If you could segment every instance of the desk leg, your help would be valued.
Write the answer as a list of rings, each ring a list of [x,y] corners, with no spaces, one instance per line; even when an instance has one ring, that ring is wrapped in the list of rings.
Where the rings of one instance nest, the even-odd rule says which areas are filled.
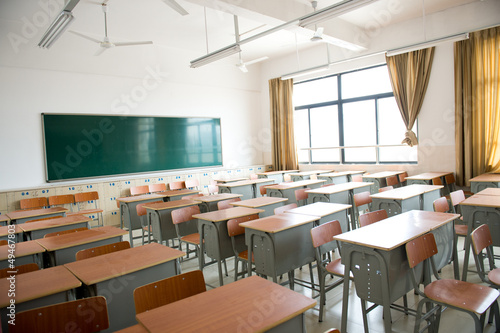
[[[347,333],[347,322],[348,312],[349,290],[349,275],[351,271],[351,262],[350,253],[348,254],[344,253],[342,256],[344,263],[345,268],[344,275],[348,279],[344,278],[343,287],[343,298],[342,307],[341,328],[341,332]]]

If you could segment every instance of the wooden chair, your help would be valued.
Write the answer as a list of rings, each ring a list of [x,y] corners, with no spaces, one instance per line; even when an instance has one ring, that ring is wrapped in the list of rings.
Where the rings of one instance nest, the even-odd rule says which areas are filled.
[[[9,333],[24,333],[28,332],[32,333],[53,332],[68,332],[70,326],[73,332],[87,333],[98,332],[109,328],[109,323],[107,306],[105,297],[101,296],[96,296],[72,301],[65,302],[37,308],[16,313],[16,318],[15,325],[9,325]]]
[[[228,220],[227,223],[228,234],[231,239],[232,246],[234,254],[235,262],[235,270],[234,281],[237,281],[237,277],[240,275],[245,276],[247,270],[248,258],[248,249],[245,243],[245,228],[240,226],[240,222],[241,223],[260,218],[258,214],[253,214],[255,215],[246,216],[234,219]],[[242,264],[242,269],[241,273],[238,272],[240,261]],[[253,257],[252,260],[253,263]]]
[[[443,183],[440,177],[435,177],[437,178],[433,178],[431,181],[431,184],[434,185],[443,185]]]
[[[345,268],[340,258],[332,260],[326,254],[334,250],[338,247],[338,243],[332,239],[333,237],[342,233],[342,230],[339,221],[334,220],[320,225],[311,229],[311,235],[313,247],[315,248],[315,252],[320,290],[319,289],[320,299],[319,303],[320,307],[319,312],[319,322],[323,321],[324,306],[326,301],[326,292],[330,291],[344,282],[344,274]],[[334,275],[340,278],[336,281],[326,286],[326,277],[329,275]]]
[[[79,214],[87,216],[91,218],[96,221],[98,226],[104,226],[103,215],[103,210],[99,208],[99,204],[98,203],[99,199],[99,195],[97,191],[78,193],[74,195],[76,206],[78,209],[77,211],[69,214]]]
[[[273,185],[261,185],[259,188],[259,189],[261,196],[267,196],[267,187],[271,186]]]
[[[62,206],[64,207],[69,206],[71,212],[73,212],[73,207],[75,203],[74,195],[70,194],[66,194],[68,195],[61,195],[49,196],[48,199],[48,203],[50,207],[55,206]]]
[[[386,178],[386,185],[388,186],[399,187],[400,185],[399,181],[398,176],[394,175]]]
[[[192,271],[180,274],[142,286],[136,288],[133,294],[136,314],[151,310],[158,307],[175,302],[182,299],[207,291],[204,278],[202,271],[198,270]]]
[[[82,228],[78,228],[66,230],[55,232],[45,234],[44,237],[45,238],[57,236],[67,234],[88,230],[88,228],[86,227],[80,227]]]
[[[450,208],[447,200],[446,197],[441,197],[433,201],[433,208],[435,212],[439,212],[446,213],[450,212]]]
[[[149,186],[147,185],[143,185],[139,186],[134,186],[130,188],[130,192],[132,196],[138,195],[145,194],[149,193]]]
[[[165,183],[155,183],[157,184],[152,184],[148,185],[148,192],[151,193],[166,191],[167,189],[167,187]]]
[[[130,243],[127,241],[118,242],[101,246],[81,250],[76,253],[76,261],[81,260],[98,256],[123,250],[130,248]]]
[[[378,192],[380,193],[383,192],[391,190],[395,189],[394,188],[393,186],[387,186],[385,187],[379,188]]]
[[[171,190],[175,190],[186,189],[185,181],[175,181],[177,182],[173,182],[169,183],[169,189]]]
[[[496,319],[496,325],[497,331],[500,327],[500,320],[497,299],[500,295],[500,291],[485,286],[459,280],[451,279],[440,279],[432,256],[437,253],[437,248],[434,236],[431,232],[408,242],[405,247],[411,272],[410,277],[414,288],[417,294],[424,298],[418,302],[415,324],[415,332],[419,330],[422,321],[427,321],[427,326],[433,327],[438,332],[440,315],[442,311],[442,307],[446,307],[465,312],[472,316],[474,320],[476,333],[483,332],[484,323],[487,310],[493,311]],[[420,290],[421,272],[417,275],[415,267],[423,262],[426,267],[432,267],[430,273],[434,275],[435,280],[426,285],[423,290]],[[426,313],[422,315],[423,305],[428,305]]]
[[[335,184],[336,183],[332,183],[328,184],[324,184],[320,186],[323,187],[334,186]]]
[[[203,267],[203,254],[201,253],[200,240],[200,235],[198,232],[194,233],[188,233],[183,230],[180,226],[180,224],[189,222],[189,221],[193,220],[193,215],[201,213],[200,212],[199,206],[190,206],[176,209],[171,212],[172,221],[174,225],[179,243],[179,250],[182,251],[182,243],[186,243],[186,256],[188,259],[191,252],[195,252],[199,259],[200,263],[199,267]],[[193,245],[195,248],[195,250],[190,250],[188,245]]]
[[[198,190],[200,189],[200,185],[198,179],[188,179],[185,181],[185,185],[187,189]]]
[[[471,233],[471,240],[474,259],[476,264],[477,272],[482,281],[488,284],[493,288],[500,289],[500,268],[497,268],[495,264],[493,249],[493,243],[490,230],[488,224],[482,224]],[[485,269],[484,260],[486,257],[489,261],[490,269],[488,273]]]
[[[351,176],[352,182],[363,182],[363,180],[362,175],[353,175]]]
[[[217,194],[218,192],[218,186],[214,184],[210,184],[209,186],[208,184],[208,189],[209,195]]]
[[[291,204],[284,205],[276,208],[274,209],[274,213],[275,215],[284,213],[285,211],[290,210],[294,208],[296,208],[299,206],[295,203],[291,203]]]
[[[382,209],[380,210],[375,211],[371,212],[368,212],[359,216],[359,223],[360,227],[363,227],[368,225],[382,220],[388,218],[388,214],[387,214],[386,210]]]
[[[456,214],[461,214],[460,203],[466,198],[463,190],[458,190],[450,193],[450,200],[452,211]],[[468,233],[468,226],[464,223],[463,222],[463,215],[462,217],[461,215],[460,220],[455,220],[455,232],[456,236],[461,237],[467,237]]]
[[[283,177],[283,181],[286,182],[291,182],[291,175],[287,174],[284,174]]]
[[[162,203],[164,201],[156,201],[154,202],[140,203],[136,205],[136,211],[141,223],[141,229],[142,245],[146,244],[145,243],[145,240],[146,234],[148,239],[147,243],[150,243],[151,241],[152,227],[151,229],[150,221],[147,217],[147,210],[143,207],[152,204]]]
[[[20,201],[20,206],[21,210],[37,209],[47,207],[48,205],[47,198],[45,197],[38,197],[34,198],[22,199]]]
[[[234,207],[229,203],[241,201],[241,198],[237,197],[239,198],[236,198],[224,200],[217,202],[217,206],[218,210],[222,210]]]
[[[457,191],[456,181],[455,178],[454,174],[449,174],[445,176],[445,179],[446,183],[448,186],[450,193],[456,191]],[[466,198],[467,197],[472,196],[474,193],[470,191],[463,191]]]
[[[259,178],[257,174],[251,174],[250,177],[251,180],[254,180]]]
[[[366,192],[362,192],[354,194],[353,198],[354,202],[354,212],[355,216],[354,217],[355,221],[358,225],[359,227],[359,215],[363,212],[365,213],[370,211],[371,209],[372,199],[370,195],[371,195],[369,191],[364,191]]]
[[[0,246],[8,245],[8,240],[0,240]]]
[[[25,264],[17,266],[13,269],[12,268],[8,268],[0,269],[0,279],[3,278],[8,277],[13,274],[21,274],[25,273],[39,270],[39,266],[35,263],[27,263],[29,264]],[[16,273],[11,273],[14,271]]]
[[[295,190],[295,197],[298,206],[303,206],[307,204],[308,195],[309,194],[305,192],[311,189],[309,188],[305,188],[301,189]]]
[[[405,186],[407,183],[406,179],[408,176],[408,174],[405,170],[405,172],[398,174],[398,178],[399,182],[401,185],[401,186]]]

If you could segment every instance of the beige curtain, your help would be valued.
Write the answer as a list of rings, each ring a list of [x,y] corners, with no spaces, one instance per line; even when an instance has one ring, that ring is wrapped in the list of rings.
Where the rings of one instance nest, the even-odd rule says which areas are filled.
[[[500,45],[500,27],[470,33],[470,39],[455,43],[454,47],[455,93],[456,164],[457,184],[462,186],[469,185],[469,179],[485,172],[500,172],[500,87],[499,83],[500,77],[499,61]]]
[[[271,113],[271,124],[273,151],[273,166],[274,170],[291,170],[298,169],[298,161],[294,139],[293,108],[292,96],[293,92],[293,80],[282,80],[279,78],[269,80],[270,107]]]
[[[418,141],[416,135],[412,130],[415,122],[420,111],[428,84],[431,70],[434,52],[434,47],[425,49],[388,57],[386,57],[387,66],[389,71],[393,92],[406,128],[405,138],[402,142],[410,146],[417,145]]]

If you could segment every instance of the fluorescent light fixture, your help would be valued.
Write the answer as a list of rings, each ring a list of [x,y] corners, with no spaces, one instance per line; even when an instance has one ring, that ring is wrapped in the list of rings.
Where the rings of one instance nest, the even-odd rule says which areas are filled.
[[[341,15],[379,0],[346,0],[341,2],[324,8],[310,14],[304,16],[299,19],[299,26],[303,27],[320,23],[321,22]]]
[[[318,66],[303,70],[295,72],[281,76],[281,79],[284,80],[295,78],[324,71],[328,70],[330,67],[329,63],[324,65]]]
[[[387,51],[386,56],[394,56],[400,54],[414,51],[427,48],[432,47],[445,42],[454,42],[464,40],[469,38],[469,33],[461,33],[463,34],[454,35],[442,38],[431,40],[424,42],[411,45],[400,48]]]
[[[197,68],[210,63],[221,59],[237,53],[241,51],[240,47],[238,44],[234,44],[227,47],[218,50],[208,54],[195,60],[191,61],[191,68]]]
[[[71,11],[63,10],[51,25],[45,33],[38,44],[39,47],[44,48],[50,48],[52,45],[65,31],[74,18]]]

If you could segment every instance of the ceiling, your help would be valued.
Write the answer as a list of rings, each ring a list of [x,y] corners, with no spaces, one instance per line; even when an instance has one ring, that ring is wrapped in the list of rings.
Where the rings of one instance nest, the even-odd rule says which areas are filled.
[[[184,50],[196,58],[231,44],[235,42],[234,15],[238,15],[240,38],[244,39],[291,20],[313,12],[310,0],[176,0],[190,14],[183,17],[160,0],[109,0],[107,4],[108,8],[108,36],[114,42],[141,41],[153,41],[155,47]],[[435,13],[480,0],[430,0],[412,1],[380,0],[324,23],[325,33],[338,41],[359,45],[352,40],[353,31],[369,29],[369,22],[378,22],[385,26]],[[9,31],[24,31],[27,21],[35,24],[36,43],[59,10],[63,0],[0,0],[0,27]],[[247,61],[264,56],[274,58],[316,45],[309,41],[315,27],[300,28],[295,27],[279,31],[243,45],[243,59]],[[72,12],[76,19],[69,28],[101,40],[104,36],[104,18],[99,1],[81,0]],[[52,48],[56,48],[65,43],[85,54],[92,57],[98,48],[96,43],[66,32]],[[340,2],[337,0],[318,0],[318,9]],[[42,4],[48,2],[52,12],[50,22],[42,22],[48,11]],[[123,48],[106,51],[115,53],[122,52]],[[135,48],[147,48],[151,45],[129,46]]]

